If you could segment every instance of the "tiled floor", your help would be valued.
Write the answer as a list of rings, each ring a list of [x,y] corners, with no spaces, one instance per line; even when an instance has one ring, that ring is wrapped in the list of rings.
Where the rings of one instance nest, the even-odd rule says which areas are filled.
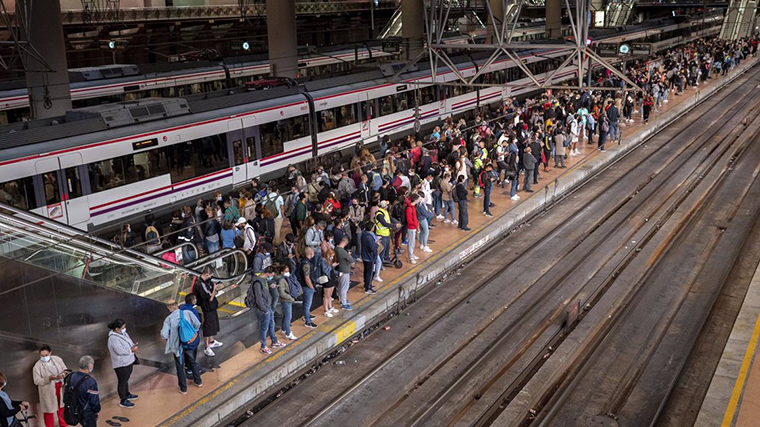
[[[140,396],[135,409],[123,409],[118,406],[118,399],[111,398],[104,401],[100,419],[104,422],[114,416],[127,416],[131,421],[124,426],[153,426],[191,405],[195,406],[203,403],[198,401],[241,373],[266,357],[258,351],[257,336],[247,339],[247,343],[226,341],[223,334],[218,338],[225,343],[225,350],[228,346],[235,347],[227,354],[235,354],[228,359],[222,361],[214,371],[203,374],[203,388],[189,387],[187,395],[183,395],[178,392],[176,376],[165,373],[159,373],[147,380],[133,386],[132,391]],[[475,199],[471,197],[469,202],[470,228],[476,230],[492,221],[498,221],[500,216],[518,204],[509,198],[508,189],[495,188],[492,200],[498,207],[492,208],[493,218],[488,218],[482,215],[482,199]],[[432,253],[427,253],[417,250],[416,253],[420,258],[417,269],[428,259],[472,233],[459,230],[455,226],[435,220],[430,234]],[[390,286],[398,278],[411,270],[411,266],[405,262],[402,269],[388,268],[382,274],[383,283],[377,283],[376,287]],[[587,158],[600,154],[593,145],[579,144],[582,155],[568,158],[566,164],[569,168],[583,162]],[[533,196],[541,197],[541,189],[568,169],[552,169],[548,172],[542,172],[539,184],[534,186]],[[361,285],[350,289],[349,300],[355,305],[361,305],[371,301],[372,296],[364,295]],[[625,139],[644,126],[636,113],[636,122],[621,128]],[[301,337],[309,332],[300,320],[295,320],[292,328],[295,335]],[[671,96],[670,101],[664,108],[670,108],[686,99],[690,94],[688,90],[682,97]],[[316,323],[321,324],[329,320],[322,315],[321,307],[312,311]],[[357,266],[354,272],[353,280],[362,281],[361,266]],[[529,193],[520,192],[523,201],[529,197]],[[279,339],[287,342],[280,332],[278,332]],[[206,358],[199,351],[199,360]],[[654,111],[653,118],[658,114]]]

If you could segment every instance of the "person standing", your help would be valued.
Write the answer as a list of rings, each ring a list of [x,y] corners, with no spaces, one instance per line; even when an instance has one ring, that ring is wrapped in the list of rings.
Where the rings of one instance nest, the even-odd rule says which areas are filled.
[[[389,262],[390,258],[390,254],[391,232],[395,232],[396,227],[392,218],[388,211],[389,206],[390,204],[388,200],[380,200],[374,219],[376,233],[380,240],[383,247],[381,257],[382,262]],[[361,237],[359,242],[362,243]]]
[[[337,271],[339,278],[338,292],[341,306],[344,310],[353,310],[347,298],[347,294],[350,286],[350,279],[351,267],[353,263],[353,258],[349,253],[346,248],[348,244],[349,240],[348,236],[343,236],[335,248],[336,261],[338,262]]]
[[[378,253],[378,248],[377,239],[375,233],[375,221],[367,220],[362,228],[364,230],[361,237],[361,246],[363,266],[364,290],[365,294],[376,294],[377,292],[372,285],[373,274]]]
[[[2,373],[0,373],[0,426],[5,427],[21,427],[20,422],[16,419],[15,415],[22,410],[27,410],[30,406],[28,402],[24,401],[17,401],[11,400],[5,389],[7,382],[6,376]]]
[[[405,200],[405,213],[407,229],[407,249],[409,262],[416,265],[418,257],[414,253],[416,242],[417,232],[419,228],[416,206],[420,202],[419,195],[415,193],[411,195],[411,197]]]
[[[165,350],[165,354],[172,354],[175,364],[178,380],[179,393],[183,394],[187,394],[187,380],[186,371],[184,365],[184,358],[192,358],[192,352],[188,346],[181,342],[180,337],[180,316],[182,316],[184,322],[188,322],[196,332],[200,329],[201,325],[197,318],[188,310],[180,310],[175,300],[168,300],[166,306],[170,313],[165,319],[161,331],[161,337],[166,341]],[[191,366],[194,383],[197,387],[202,387],[202,383],[197,363],[192,359]],[[196,338],[195,342],[200,341]]]
[[[200,343],[200,335],[195,342],[188,346],[192,357],[193,358],[187,357],[184,360],[184,365],[187,376],[190,377],[193,375],[192,370],[192,364],[197,362],[197,350]],[[185,310],[197,318],[200,324],[201,320],[200,315],[195,308],[197,301],[197,295],[190,293],[185,296],[185,303],[179,306],[179,310]],[[202,372],[202,368],[198,367],[199,376]]]
[[[118,382],[117,388],[120,401],[119,406],[126,408],[132,408],[136,405],[130,401],[135,400],[139,397],[129,392],[129,379],[131,375],[136,358],[135,355],[139,347],[131,340],[126,330],[126,322],[121,319],[116,319],[108,325],[109,330],[108,339],[108,347],[113,368],[117,376]]]
[[[606,116],[609,122],[608,125],[608,130],[611,141],[619,141],[619,119],[620,115],[617,107],[614,102],[611,102],[609,107],[606,112]],[[602,151],[604,151],[603,144],[599,144]],[[604,133],[604,129],[601,129],[601,132]]]
[[[416,206],[417,216],[419,224],[419,235],[420,249],[424,252],[429,253],[433,250],[428,246],[429,232],[433,217],[433,213],[429,210],[428,206],[424,201],[424,197],[422,193],[419,193],[419,200]]]
[[[79,370],[70,374],[64,381],[64,395],[66,389],[74,389],[77,399],[79,405],[82,410],[82,416],[80,424],[83,427],[96,427],[98,415],[101,410],[97,381],[89,375],[94,371],[94,359],[88,355],[80,357],[78,364]]]
[[[63,390],[62,392],[63,381],[67,367],[61,358],[52,354],[52,349],[47,345],[42,345],[39,350],[39,359],[35,364],[33,368],[33,380],[38,389],[40,404],[40,410],[43,414],[44,423],[46,427],[54,427],[56,413],[58,418],[59,427],[66,427],[67,425],[64,420],[63,415]]]
[[[270,288],[276,288],[274,281],[274,267],[270,266],[263,271],[253,275],[253,281],[249,290],[248,297],[254,297],[250,302],[254,308],[259,322],[260,338],[260,352],[264,354],[271,354],[272,350],[267,345],[266,338],[269,336],[272,348],[280,348],[286,345],[278,341],[275,334],[274,313],[272,306],[272,296],[270,292]]]
[[[452,194],[456,196],[454,198],[458,205],[457,207],[459,212],[459,228],[465,231],[469,231],[471,230],[468,226],[468,207],[467,200],[468,192],[465,186],[465,177],[461,175],[457,177],[457,183],[455,188],[453,189]]]
[[[315,251],[311,246],[307,246],[304,250],[304,255],[299,264],[298,279],[302,286],[303,296],[303,306],[305,327],[313,329],[317,327],[312,318],[310,312],[314,294],[317,277],[316,267],[314,263],[315,255]]]
[[[297,338],[292,332],[291,328],[292,314],[292,306],[299,294],[300,288],[300,284],[291,275],[290,268],[288,263],[279,264],[277,275],[275,279],[283,314],[282,323],[282,331],[286,338],[290,340],[296,340]]]
[[[488,217],[492,216],[490,208],[495,206],[491,201],[491,194],[493,187],[493,166],[491,163],[487,163],[484,170],[481,173],[479,179],[481,187],[484,189],[483,214]]]
[[[531,187],[531,183],[534,171],[535,171],[537,160],[532,154],[530,147],[525,147],[525,154],[523,158],[523,165],[525,172],[524,191],[529,192],[534,192]]]
[[[199,280],[194,286],[194,292],[197,297],[198,303],[203,313],[203,321],[202,330],[205,342],[205,347],[204,354],[209,357],[215,356],[213,348],[221,347],[224,343],[215,340],[215,337],[220,330],[220,326],[217,312],[218,306],[217,294],[221,285],[220,283],[213,283],[211,279],[212,275],[212,268],[208,266],[204,268]]]
[[[441,199],[444,209],[443,216],[445,224],[450,222],[457,226],[458,221],[455,217],[455,206],[452,197],[453,186],[451,182],[451,172],[446,171],[440,183],[441,195]]]

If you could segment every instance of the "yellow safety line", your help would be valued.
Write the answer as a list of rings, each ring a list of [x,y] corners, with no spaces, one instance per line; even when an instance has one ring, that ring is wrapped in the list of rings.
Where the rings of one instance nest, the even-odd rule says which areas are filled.
[[[729,427],[732,425],[736,411],[739,405],[739,401],[743,392],[745,383],[747,378],[752,360],[757,346],[758,338],[760,338],[760,315],[758,317],[754,327],[752,336],[746,351],[734,389],[722,422],[721,427]]]

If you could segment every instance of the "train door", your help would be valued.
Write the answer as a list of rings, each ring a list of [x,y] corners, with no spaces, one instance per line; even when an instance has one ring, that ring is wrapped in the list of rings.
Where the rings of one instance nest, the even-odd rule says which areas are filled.
[[[260,170],[261,148],[260,141],[259,126],[251,126],[243,128],[243,135],[245,142],[246,156],[247,162],[246,164],[247,176],[249,180],[259,177],[261,173]]]
[[[90,210],[88,197],[84,194],[89,194],[89,182],[87,178],[87,168],[83,164],[82,158],[79,152],[58,157],[61,171],[64,200],[64,205],[69,224],[81,228],[86,228],[85,224],[90,220]]]
[[[229,153],[229,157],[233,162],[232,168],[233,172],[233,185],[237,185],[245,183],[247,179],[246,152],[245,143],[242,126],[242,120],[238,119],[239,120],[232,120],[228,122],[228,130],[227,137]]]
[[[41,215],[52,220],[64,223],[68,223],[65,206],[63,204],[65,199],[63,191],[62,179],[59,162],[58,158],[50,158],[35,162],[35,167],[37,175],[35,178],[35,187],[39,189],[36,193],[37,204],[39,207],[37,212]]]
[[[362,95],[363,100],[361,101],[359,106],[361,122],[361,136],[363,140],[367,139],[373,134],[371,126],[374,115],[374,100],[367,100],[367,96],[366,93]]]

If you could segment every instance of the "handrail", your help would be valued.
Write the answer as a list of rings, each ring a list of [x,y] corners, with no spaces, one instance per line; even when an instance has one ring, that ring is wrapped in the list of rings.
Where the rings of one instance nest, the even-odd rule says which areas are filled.
[[[27,228],[79,243],[88,244],[88,252],[104,252],[104,257],[124,259],[145,267],[165,269],[166,261],[152,255],[119,246],[109,241],[81,231],[67,225],[50,220],[32,212],[26,211],[15,207],[0,203],[0,217],[23,224]],[[172,263],[172,268],[183,273],[198,277],[200,276],[200,272]],[[24,215],[44,224],[51,223],[57,228],[67,231],[68,234],[41,225],[23,218]],[[222,278],[212,277],[212,280],[225,283],[230,282],[230,278]],[[22,216],[22,218],[3,212],[4,209]],[[107,247],[107,248],[95,246],[94,242]],[[77,238],[87,239],[85,243]],[[55,245],[63,243],[52,241]],[[41,238],[51,240],[48,236]]]
[[[243,273],[239,274],[233,277],[239,277],[240,283],[249,273],[248,269],[246,253],[239,249],[230,250],[228,247],[229,252],[221,256],[212,257],[215,253],[204,258],[196,261],[188,267],[196,267],[200,269],[214,262],[215,262],[221,258],[225,258],[229,256],[233,257],[235,261],[235,267],[232,271],[238,271],[239,262],[237,255],[242,253],[243,265]]]
[[[163,249],[152,254],[154,256],[159,258],[164,254],[171,251],[181,248],[185,246],[190,246],[195,250],[196,254],[199,254],[198,249],[196,244],[192,242],[183,242],[166,249]]]

